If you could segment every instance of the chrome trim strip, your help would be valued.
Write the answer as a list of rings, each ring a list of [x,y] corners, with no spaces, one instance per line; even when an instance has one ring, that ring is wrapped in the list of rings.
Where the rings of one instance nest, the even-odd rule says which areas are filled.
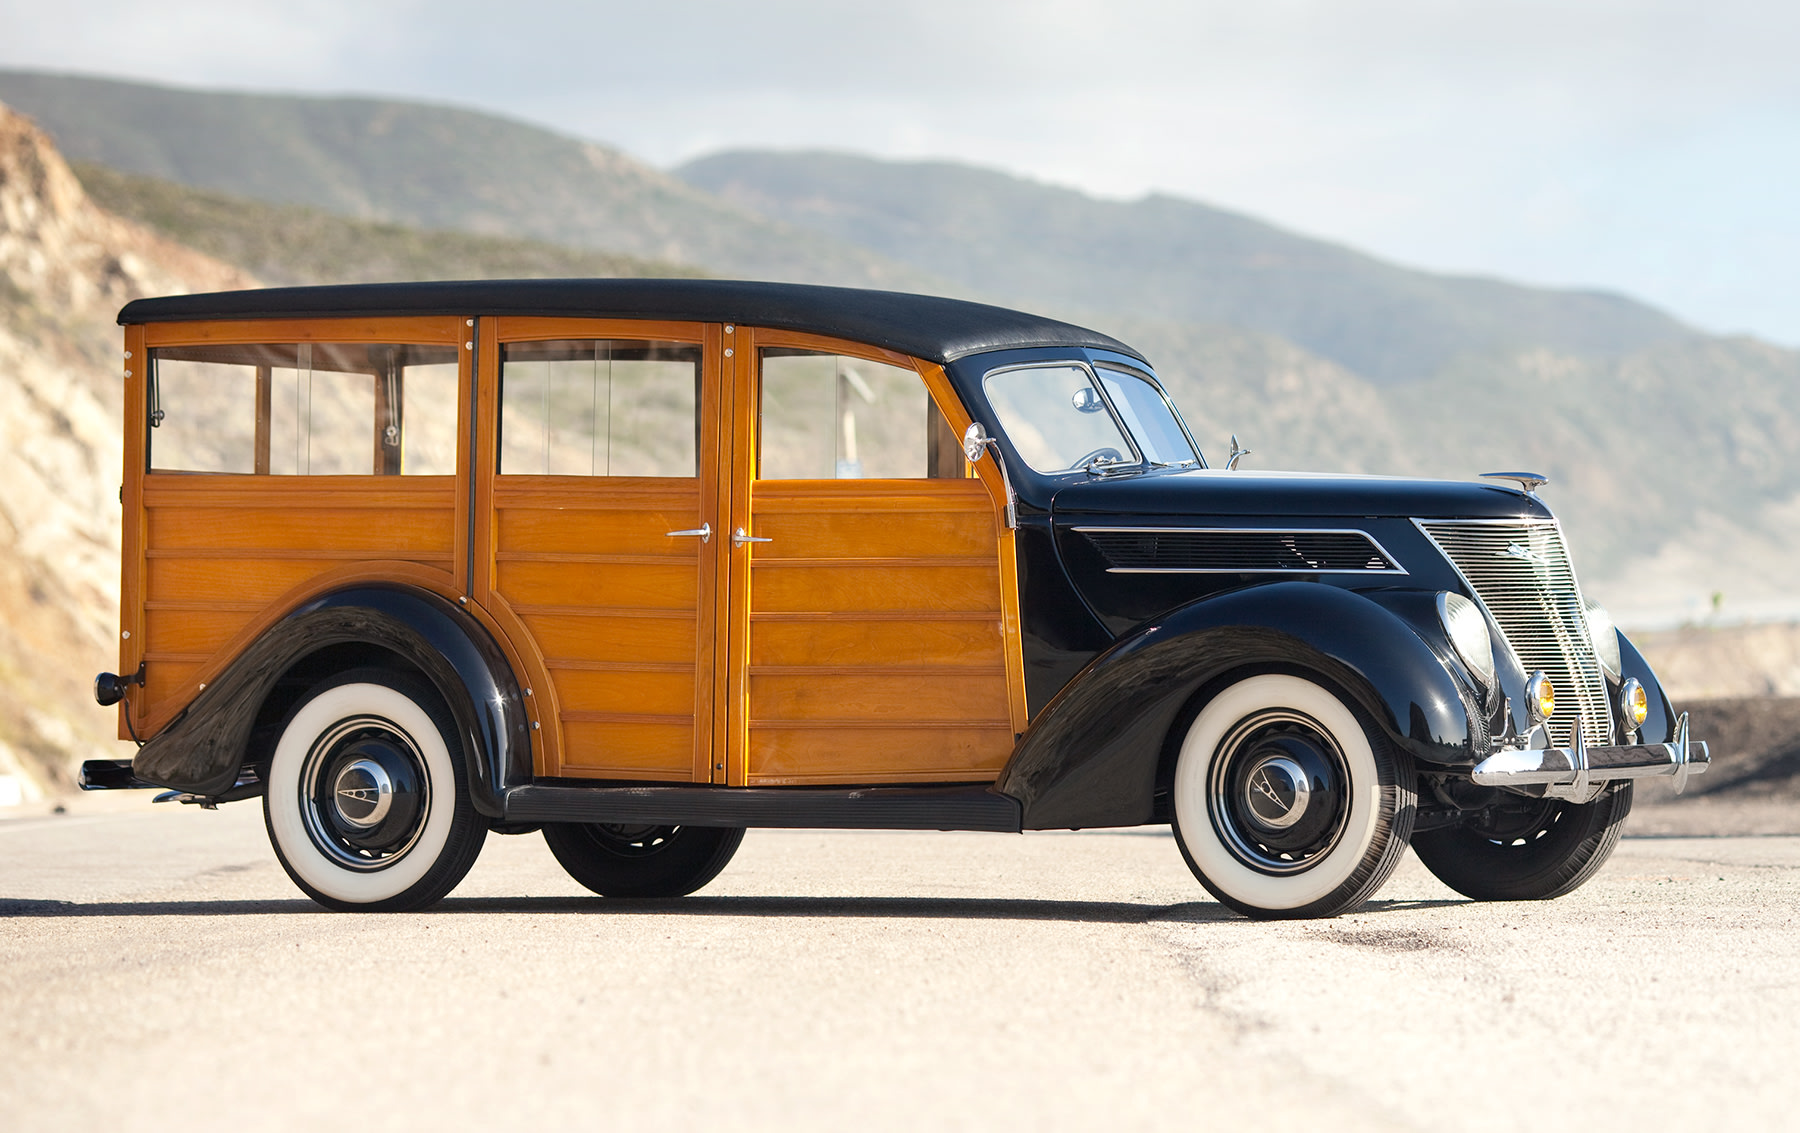
[[[1314,534],[1359,535],[1366,539],[1380,556],[1392,565],[1391,569],[1381,570],[1334,568],[1313,570],[1256,568],[1142,568],[1108,567],[1106,573],[1149,574],[1271,574],[1290,575],[1323,574],[1390,575],[1402,576],[1410,574],[1392,554],[1372,535],[1361,529],[1294,528],[1085,526],[1068,528],[1077,533],[1178,534]]]

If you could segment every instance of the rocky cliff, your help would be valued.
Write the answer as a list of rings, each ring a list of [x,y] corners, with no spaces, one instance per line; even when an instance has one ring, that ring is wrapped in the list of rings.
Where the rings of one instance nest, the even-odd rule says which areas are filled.
[[[113,321],[119,307],[133,297],[255,285],[244,273],[153,234],[94,206],[51,142],[31,121],[0,104],[0,688],[0,776],[13,775],[26,796],[65,787],[78,759],[130,750],[113,738],[115,716],[93,705],[89,689],[93,673],[116,666],[120,515],[117,495],[121,455],[119,331]]]

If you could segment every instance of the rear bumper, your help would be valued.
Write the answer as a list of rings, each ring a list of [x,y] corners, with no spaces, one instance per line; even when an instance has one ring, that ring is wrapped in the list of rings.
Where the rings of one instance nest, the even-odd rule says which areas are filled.
[[[84,761],[77,778],[78,785],[82,790],[163,789],[156,784],[139,779],[134,775],[132,760],[97,759]]]
[[[1478,785],[1497,787],[1542,788],[1544,794],[1586,800],[1607,782],[1656,776],[1673,776],[1678,792],[1690,775],[1705,772],[1711,763],[1707,743],[1689,739],[1687,713],[1679,717],[1672,742],[1630,746],[1586,746],[1578,723],[1570,748],[1524,749],[1501,751],[1477,764],[1471,775]]]

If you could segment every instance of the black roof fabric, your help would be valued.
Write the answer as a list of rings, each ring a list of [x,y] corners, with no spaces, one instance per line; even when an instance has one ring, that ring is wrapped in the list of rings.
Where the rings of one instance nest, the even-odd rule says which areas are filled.
[[[121,324],[201,320],[461,314],[641,318],[737,323],[818,333],[875,345],[942,364],[989,350],[1038,347],[1088,347],[1142,357],[1137,351],[1106,335],[1058,321],[1003,308],[959,300],[897,292],[766,282],[678,279],[539,279],[339,285],[234,291],[135,300],[124,307],[117,318]]]

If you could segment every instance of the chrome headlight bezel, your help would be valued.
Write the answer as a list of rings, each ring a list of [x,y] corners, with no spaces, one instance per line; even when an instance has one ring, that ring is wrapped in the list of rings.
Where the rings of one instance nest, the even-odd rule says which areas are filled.
[[[1445,591],[1437,595],[1437,610],[1447,637],[1456,653],[1484,693],[1496,688],[1497,672],[1492,639],[1485,614],[1477,603],[1461,594]]]
[[[1605,607],[1590,598],[1584,598],[1584,617],[1597,658],[1608,677],[1616,683],[1622,680],[1622,652],[1616,623]]]

